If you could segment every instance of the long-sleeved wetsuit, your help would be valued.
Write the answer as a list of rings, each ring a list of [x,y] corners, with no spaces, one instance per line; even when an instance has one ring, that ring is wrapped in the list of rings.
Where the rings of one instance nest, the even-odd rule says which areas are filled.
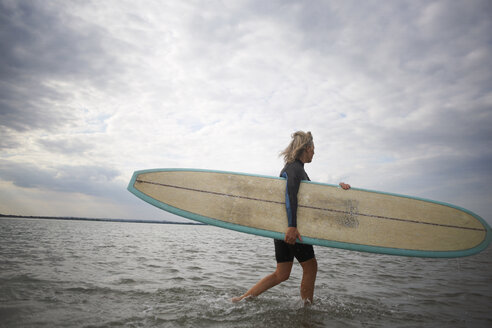
[[[284,166],[281,172],[280,176],[286,178],[287,181],[285,194],[286,206],[289,227],[297,227],[297,206],[298,208],[297,195],[299,190],[300,184],[302,180],[310,180],[304,169],[304,165],[301,161],[297,160]],[[284,240],[274,239],[275,253],[277,263],[288,262],[292,262],[295,257],[300,263],[315,258],[313,246],[308,244],[295,243],[294,245],[287,244]]]
[[[300,160],[296,160],[296,161],[286,164],[279,175],[287,180],[285,195],[286,207],[289,227],[297,227],[297,209],[298,205],[297,196],[301,181],[306,180],[310,181],[308,176],[304,169],[304,164]]]

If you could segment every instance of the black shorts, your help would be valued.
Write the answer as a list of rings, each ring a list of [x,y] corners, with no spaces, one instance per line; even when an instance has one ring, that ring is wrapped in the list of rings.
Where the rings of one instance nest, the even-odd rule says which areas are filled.
[[[282,240],[274,239],[275,249],[275,254],[277,263],[288,262],[293,262],[294,257],[300,262],[304,262],[313,258],[315,258],[313,246],[312,245],[296,243],[293,245],[288,244]]]

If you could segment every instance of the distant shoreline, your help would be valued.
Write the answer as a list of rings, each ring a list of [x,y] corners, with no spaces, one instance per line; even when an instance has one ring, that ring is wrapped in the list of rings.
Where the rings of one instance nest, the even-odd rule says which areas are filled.
[[[88,221],[111,222],[137,223],[143,223],[166,224],[191,225],[205,225],[207,224],[196,222],[182,222],[159,220],[150,220],[128,219],[123,219],[101,218],[96,218],[74,217],[67,217],[45,216],[34,216],[18,215],[14,215],[0,214],[0,218],[17,218],[40,219],[65,220]]]

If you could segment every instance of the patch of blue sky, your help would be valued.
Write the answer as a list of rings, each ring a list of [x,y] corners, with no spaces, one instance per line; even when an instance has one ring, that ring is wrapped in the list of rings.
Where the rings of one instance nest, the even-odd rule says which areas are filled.
[[[108,125],[107,120],[113,115],[107,114],[99,114],[97,115],[89,118],[85,120],[83,127],[85,127],[79,132],[88,134],[95,133],[103,133],[107,132]]]
[[[195,123],[188,126],[190,128],[191,132],[195,132],[200,131],[203,127],[204,129],[205,125],[201,123]]]
[[[382,164],[386,164],[395,162],[397,160],[393,157],[388,155],[382,155],[378,157],[377,156],[376,162]]]
[[[204,123],[197,119],[193,118],[189,119],[178,119],[177,122],[180,126],[184,127],[187,131],[192,132],[192,133],[197,132],[204,128],[206,126]]]

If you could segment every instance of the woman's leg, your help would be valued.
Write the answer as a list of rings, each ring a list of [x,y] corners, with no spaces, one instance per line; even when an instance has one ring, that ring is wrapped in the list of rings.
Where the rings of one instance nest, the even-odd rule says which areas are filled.
[[[300,291],[302,300],[304,300],[305,304],[311,303],[313,302],[313,298],[315,283],[317,272],[317,262],[315,257],[311,259],[300,263],[303,269],[303,274],[301,284],[301,289]]]
[[[239,297],[236,297],[232,299],[233,302],[237,302],[247,297],[253,296],[254,297],[259,295],[265,291],[288,279],[294,262],[283,262],[281,263],[277,263],[277,267],[275,272],[265,277],[259,281],[249,290],[243,295]]]

